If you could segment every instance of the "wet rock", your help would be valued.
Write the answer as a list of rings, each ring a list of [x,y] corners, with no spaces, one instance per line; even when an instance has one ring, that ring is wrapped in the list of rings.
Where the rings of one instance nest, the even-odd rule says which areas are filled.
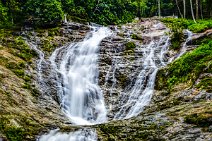
[[[0,141],[8,141],[6,138],[0,137]]]

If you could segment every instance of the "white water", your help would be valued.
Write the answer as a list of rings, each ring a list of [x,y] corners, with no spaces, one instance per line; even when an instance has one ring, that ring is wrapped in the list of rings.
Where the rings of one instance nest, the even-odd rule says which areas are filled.
[[[98,29],[94,28],[92,32],[88,34],[84,41],[72,44],[69,45],[60,62],[56,66],[55,60],[58,53],[59,49],[54,52],[50,58],[50,60],[54,69],[55,70],[62,75],[62,81],[59,85],[60,91],[60,96],[62,109],[64,112],[71,120],[74,124],[81,125],[101,123],[107,120],[106,115],[107,114],[105,106],[104,101],[100,87],[98,85],[98,72],[97,65],[99,46],[100,42],[106,37],[111,35],[111,31],[104,27]]]
[[[87,125],[103,123],[107,121],[107,112],[102,92],[98,84],[98,59],[99,45],[103,39],[111,35],[111,31],[103,27],[98,28],[94,28],[86,37],[83,41],[59,48],[54,51],[50,58],[52,75],[57,79],[57,91],[63,112],[67,115],[72,123],[78,125]],[[127,119],[136,116],[141,113],[145,106],[147,106],[150,102],[154,89],[156,74],[159,68],[164,66],[169,62],[164,56],[168,50],[169,42],[169,36],[161,36],[160,39],[154,39],[147,45],[141,46],[144,53],[141,59],[142,65],[139,75],[138,75],[134,84],[128,91],[125,91],[120,102],[120,109],[114,116],[114,120],[121,119]],[[95,130],[87,129],[83,129],[68,134],[66,133],[61,133],[57,130],[53,130],[39,138],[39,141],[97,141],[97,135]],[[115,72],[117,68],[116,64],[117,62],[115,56],[111,67],[113,83],[109,93],[111,94],[116,84]],[[108,78],[110,73],[108,71],[105,82]],[[110,105],[111,109],[114,105]]]
[[[138,75],[135,83],[130,90],[123,95],[119,110],[115,116],[114,119],[127,119],[136,116],[140,113],[141,113],[144,108],[144,107],[148,105],[151,99],[154,89],[156,74],[159,68],[166,65],[168,61],[164,61],[164,55],[168,50],[169,41],[169,37],[167,36],[162,36],[159,41],[152,39],[152,40],[144,49],[142,68],[140,71],[139,75]],[[160,62],[156,63],[156,60]]]
[[[98,66],[97,61],[98,59],[99,45],[103,39],[113,34],[109,29],[104,27],[98,28],[93,28],[92,32],[87,35],[85,39],[81,42],[70,44],[67,48],[63,47],[55,50],[49,59],[51,63],[52,69],[52,75],[56,75],[57,83],[58,95],[61,102],[61,106],[63,111],[73,124],[80,125],[85,125],[96,124],[101,123],[107,121],[107,112],[105,106],[104,100],[101,89],[98,85]],[[46,134],[41,136],[38,140],[41,141],[97,141],[97,135],[95,130],[87,129],[83,129],[68,134],[66,133],[62,133],[57,130],[53,130]],[[62,58],[60,62],[56,62],[57,58]]]
[[[97,141],[97,136],[96,132],[90,129],[81,129],[83,130],[79,130],[75,132],[67,133],[62,133],[58,131],[60,130],[53,130],[49,132],[50,133],[44,135],[39,138],[39,141]]]
[[[43,79],[43,70],[42,68],[43,64],[47,64],[47,62],[46,62],[44,53],[39,49],[36,43],[28,42],[26,42],[31,48],[32,49],[37,53],[39,58],[37,62],[37,70],[38,80],[37,80],[39,84],[42,91],[45,92],[46,88],[45,83]]]
[[[187,37],[185,42],[183,43],[182,47],[177,55],[171,58],[170,58],[169,62],[171,62],[176,59],[177,59],[182,56],[182,55],[186,53],[187,49],[187,43],[192,40],[193,33],[187,29],[186,31],[185,29],[185,34],[189,37]]]
[[[192,38],[193,33],[191,31],[187,30],[185,32],[187,35],[188,36],[185,42],[184,42],[179,54],[178,54],[177,58],[181,57],[186,51],[187,49],[187,44]]]

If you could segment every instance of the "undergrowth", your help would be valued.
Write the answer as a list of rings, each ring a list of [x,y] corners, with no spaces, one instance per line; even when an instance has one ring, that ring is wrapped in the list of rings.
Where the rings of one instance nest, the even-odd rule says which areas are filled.
[[[170,90],[177,84],[181,83],[185,83],[191,86],[193,86],[198,78],[199,78],[201,74],[206,73],[212,73],[212,40],[211,40],[206,44],[202,44],[197,48],[192,51],[187,53],[169,65],[167,69],[160,70],[157,76],[156,89],[161,89],[165,87],[166,87]],[[207,91],[211,91],[211,79],[207,78],[206,79],[202,79],[200,83],[195,87],[199,88],[204,89]]]
[[[207,30],[208,29],[212,28],[212,20],[198,20],[196,24],[194,21],[185,19],[169,18],[165,18],[161,20],[170,28],[172,32],[171,39],[171,49],[178,50],[179,50],[184,39],[185,38],[183,33],[183,29],[187,29],[195,33],[203,32]]]

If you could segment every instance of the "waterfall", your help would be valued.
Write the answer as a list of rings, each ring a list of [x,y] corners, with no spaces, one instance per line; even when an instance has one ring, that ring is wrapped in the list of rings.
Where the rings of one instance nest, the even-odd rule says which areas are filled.
[[[68,134],[67,133],[63,133],[59,132],[59,130],[58,129],[50,131],[48,134],[41,136],[42,137],[38,140],[41,141],[97,141],[97,136],[96,132],[92,131],[94,130],[89,129],[85,129],[79,130],[75,132],[72,132]]]
[[[177,55],[177,59],[178,58],[184,54],[186,52],[187,48],[187,44],[192,38],[193,33],[191,31],[187,30],[186,29],[185,34],[187,34],[188,37],[187,38],[185,42],[184,42],[179,54]]]
[[[115,115],[114,119],[127,119],[136,116],[140,113],[141,113],[144,108],[144,107],[148,105],[151,99],[153,93],[156,75],[157,72],[159,68],[164,66],[167,64],[167,60],[165,60],[164,55],[168,50],[169,43],[169,39],[170,40],[168,36],[162,36],[159,41],[152,39],[151,41],[144,49],[142,68],[140,71],[139,75],[137,76],[135,84],[132,87],[129,91],[124,93],[124,96],[120,97],[122,98],[119,111]]]
[[[57,91],[57,95],[60,103],[61,108],[64,113],[70,120],[74,124],[78,126],[83,125],[92,125],[107,122],[107,110],[112,111],[114,107],[113,103],[108,103],[108,110],[106,107],[102,91],[98,83],[99,79],[98,59],[100,47],[100,44],[103,39],[112,35],[112,31],[105,27],[92,27],[92,29],[86,36],[83,41],[76,42],[56,49],[52,54],[47,61],[50,63],[50,78],[54,78]],[[156,31],[151,31],[147,36],[151,35],[151,40],[149,44],[139,45],[137,49],[142,53],[142,58],[138,58],[137,62],[142,65],[138,67],[139,71],[135,81],[129,88],[123,90],[117,101],[119,101],[118,109],[111,117],[115,120],[127,119],[136,116],[142,112],[145,106],[146,106],[150,103],[153,93],[156,76],[158,69],[167,65],[168,61],[165,54],[167,53],[170,39],[168,35],[164,35],[165,31],[158,30]],[[62,133],[57,130],[53,130],[48,133],[41,136],[38,140],[41,141],[98,141],[96,131],[93,129],[81,127],[84,128],[70,133]],[[115,50],[112,59],[112,63],[106,73],[104,86],[109,86],[109,94],[112,99],[112,91],[116,89],[117,80],[116,77],[116,72],[119,68],[119,64],[122,57],[116,55],[118,54]],[[44,61],[44,54],[38,50],[40,53],[40,62]],[[112,79],[112,85],[107,85],[108,79]],[[127,35],[131,36],[129,30]],[[45,70],[38,70],[38,73]],[[42,67],[42,63],[38,63],[41,65]],[[37,49],[35,45],[35,49]]]
[[[187,37],[180,50],[178,54],[169,59],[169,62],[173,62],[172,61],[177,59],[182,56],[182,55],[186,53],[187,49],[187,43],[192,40],[193,33],[187,29],[186,28],[185,33],[187,36]]]
[[[61,57],[59,53],[59,49],[55,50],[50,58],[53,70],[56,70],[61,77],[62,78],[57,77],[59,82],[58,85],[60,98],[61,102],[61,106],[63,111],[71,120],[74,124],[81,125],[96,123],[100,123],[106,121],[106,111],[104,101],[100,87],[98,85],[98,70],[97,65],[99,46],[100,42],[106,37],[111,35],[111,31],[104,27],[99,28],[93,28],[93,31],[87,35],[87,37],[81,42],[71,44],[67,47]],[[61,59],[61,61],[56,63],[57,54]],[[64,47],[62,47],[63,51],[64,51]]]

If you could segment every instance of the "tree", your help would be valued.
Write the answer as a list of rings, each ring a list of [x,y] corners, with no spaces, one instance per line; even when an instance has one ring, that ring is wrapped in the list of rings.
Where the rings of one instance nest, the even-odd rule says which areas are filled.
[[[136,0],[137,4],[137,15],[140,19],[141,17],[141,0]]]
[[[29,0],[25,5],[25,12],[27,16],[26,17],[29,24],[31,24],[44,27],[49,26],[55,26],[60,23],[64,15],[63,10],[62,12],[61,2],[59,2],[56,0]]]
[[[74,1],[72,0],[61,0],[62,8],[65,13],[71,13],[73,8],[74,8]]]
[[[196,0],[196,19],[199,19],[199,4],[198,0]]]
[[[186,2],[187,1],[183,0],[183,17],[186,18]]]
[[[158,13],[159,19],[161,16],[161,2],[162,1],[158,0]]]
[[[5,8],[1,2],[0,0],[0,25],[1,25],[5,24],[8,20],[8,12],[7,14],[8,10],[6,7]]]
[[[194,16],[193,7],[192,0],[190,0],[190,4],[192,17],[194,22],[196,23],[195,17]]]
[[[183,16],[180,9],[178,4],[178,0],[175,0],[178,11],[182,19]]]

